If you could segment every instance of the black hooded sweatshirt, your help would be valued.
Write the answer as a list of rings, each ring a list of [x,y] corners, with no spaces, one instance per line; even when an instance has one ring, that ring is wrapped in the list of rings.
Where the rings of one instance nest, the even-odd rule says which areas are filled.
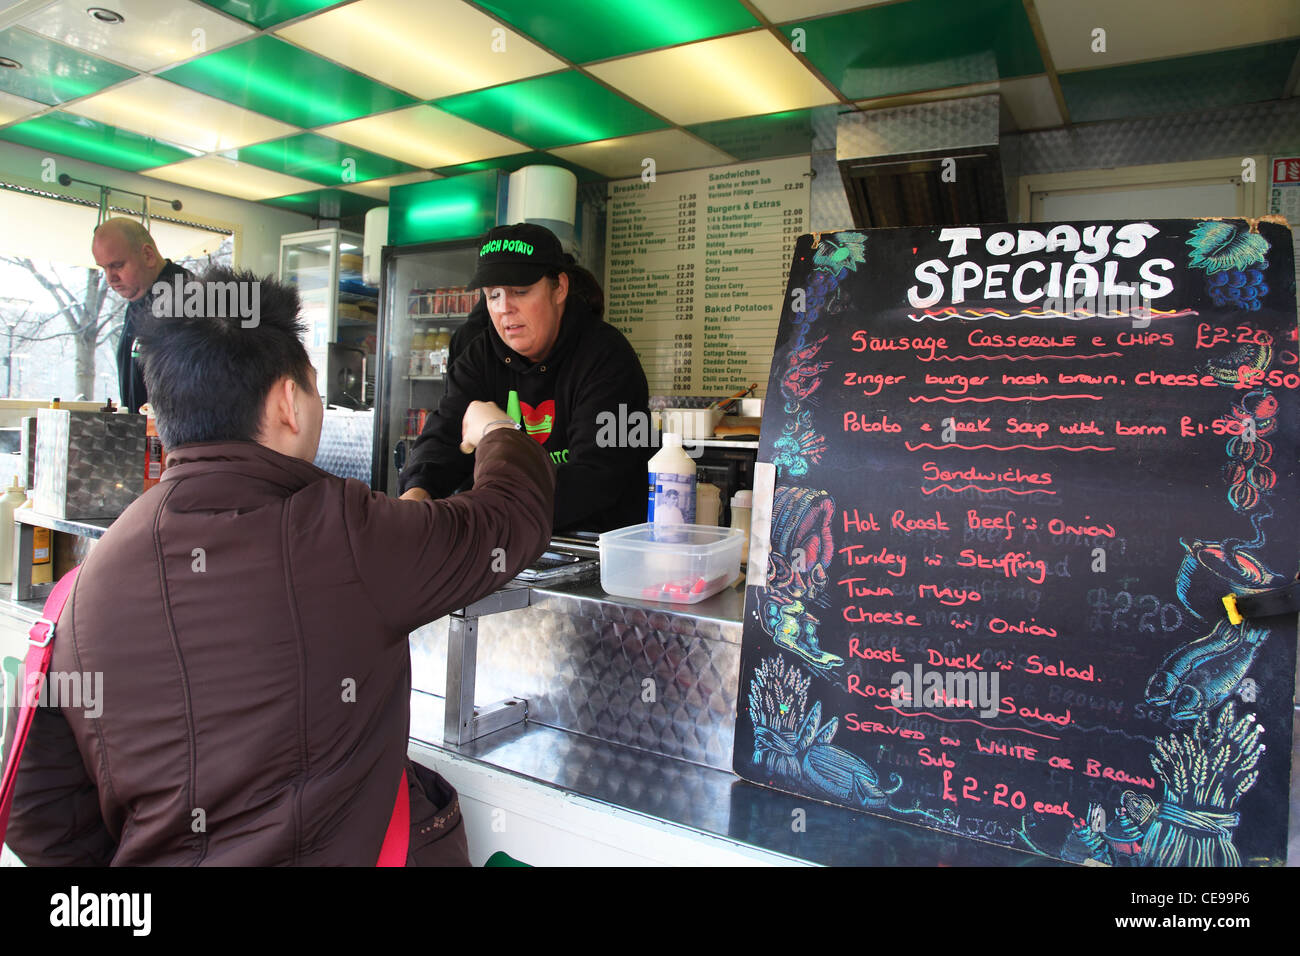
[[[651,452],[648,427],[630,430],[627,424],[648,413],[648,384],[638,357],[622,333],[594,315],[587,304],[572,294],[567,299],[556,344],[543,362],[531,362],[505,344],[489,321],[486,332],[471,340],[449,370],[446,394],[414,445],[398,484],[401,492],[418,485],[437,499],[453,494],[472,473],[474,458],[459,451],[462,418],[470,400],[492,401],[505,409],[512,389],[518,392],[527,433],[542,444],[558,470],[553,521],[555,531],[602,531],[646,521],[646,465]]]

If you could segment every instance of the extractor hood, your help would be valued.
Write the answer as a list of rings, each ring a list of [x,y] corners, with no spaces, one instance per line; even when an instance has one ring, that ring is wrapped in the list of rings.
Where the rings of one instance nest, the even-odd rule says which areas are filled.
[[[842,114],[837,125],[837,160],[856,228],[891,227],[1006,222],[1007,206],[998,141],[1000,102],[997,94]]]

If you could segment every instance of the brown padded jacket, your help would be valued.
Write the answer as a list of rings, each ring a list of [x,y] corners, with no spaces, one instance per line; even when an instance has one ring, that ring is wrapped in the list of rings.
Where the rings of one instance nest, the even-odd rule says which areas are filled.
[[[497,429],[485,435],[477,451],[473,491],[433,503],[395,500],[252,442],[187,445],[171,451],[162,481],[126,509],[92,550],[58,625],[51,671],[102,675],[98,716],[89,707],[39,707],[22,761],[6,843],[27,865],[374,865],[389,820],[407,750],[410,689],[409,632],[500,587],[545,549],[551,533],[555,474],[541,446],[518,430]],[[410,862],[415,862],[435,809],[412,786]]]

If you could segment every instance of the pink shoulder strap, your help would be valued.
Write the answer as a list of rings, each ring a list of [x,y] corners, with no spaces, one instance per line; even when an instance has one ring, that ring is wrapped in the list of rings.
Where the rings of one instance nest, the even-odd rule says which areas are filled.
[[[52,660],[56,624],[73,589],[80,567],[76,566],[59,580],[45,603],[42,615],[29,630],[29,647],[25,658],[24,679],[18,695],[19,701],[18,717],[12,747],[5,764],[0,784],[0,843],[3,843],[11,808],[19,763],[33,720],[37,703]]]

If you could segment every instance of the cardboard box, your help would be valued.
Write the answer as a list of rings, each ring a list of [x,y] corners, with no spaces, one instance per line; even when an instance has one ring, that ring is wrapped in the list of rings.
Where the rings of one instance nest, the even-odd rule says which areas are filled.
[[[147,443],[145,415],[73,411],[61,409],[39,409],[37,416],[35,487],[34,507],[39,512],[61,518],[115,518],[142,493]]]

